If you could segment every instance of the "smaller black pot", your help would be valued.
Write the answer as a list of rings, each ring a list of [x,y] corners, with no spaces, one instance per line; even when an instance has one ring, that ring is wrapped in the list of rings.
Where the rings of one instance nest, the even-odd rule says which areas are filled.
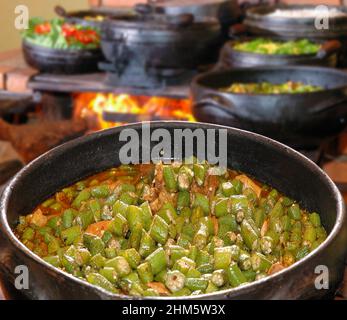
[[[323,140],[338,134],[347,126],[347,73],[330,68],[308,67],[259,67],[257,68],[238,68],[231,70],[203,74],[195,78],[192,84],[193,113],[198,121],[227,125],[259,133],[283,142],[296,148],[309,149],[319,146]],[[283,83],[288,81],[294,81],[306,83],[323,87],[322,91],[298,94],[237,94],[220,91],[229,86],[233,83],[267,82],[274,83]]]
[[[165,1],[156,3],[155,7],[157,12],[162,13],[169,15],[192,14],[196,18],[204,18],[213,17],[218,19],[221,25],[223,32],[223,34],[227,37],[228,28],[239,21],[241,14],[240,6],[236,0],[211,0],[199,1],[193,0],[179,1],[172,0],[170,1]]]
[[[219,62],[217,66],[218,69],[229,69],[235,67],[245,67],[268,66],[302,65],[321,66],[326,66],[335,67],[337,63],[337,54],[341,47],[340,41],[333,40],[322,43],[321,48],[317,54],[291,55],[279,55],[261,54],[238,51],[233,48],[234,45],[240,41],[230,41],[225,44],[221,52]]]
[[[81,50],[71,49],[52,49],[30,43],[23,39],[22,47],[25,60],[30,66],[42,72],[57,74],[76,74],[94,72],[98,70],[98,62],[104,58],[100,49],[85,49]]]
[[[86,19],[88,17],[94,18],[98,16],[103,16],[105,19],[109,17],[119,17],[117,18],[124,17],[122,18],[134,16],[135,12],[130,9],[123,10],[119,9],[115,10],[97,9],[93,10],[85,10],[68,12],[61,6],[57,5],[54,9],[55,13],[59,16],[63,18],[67,21],[74,24],[78,24],[95,28],[100,28],[103,20]]]
[[[221,29],[217,19],[211,18],[197,19],[190,14],[173,15],[157,14],[153,13],[148,5],[136,6],[137,15],[133,17],[124,19],[114,18],[107,19],[103,22],[101,32],[101,46],[106,59],[114,64],[117,70],[124,70],[135,61],[145,69],[167,70],[186,69],[194,69],[199,66],[217,62],[219,50],[222,44]]]
[[[246,17],[244,21],[244,29],[249,34],[253,36],[274,37],[285,39],[306,38],[313,40],[327,41],[335,39],[341,41],[342,47],[338,56],[338,66],[345,68],[347,65],[347,36],[347,16],[331,17],[329,19],[329,28],[325,29],[316,29],[315,18],[311,17],[299,18],[290,18],[274,17],[268,14],[278,9],[284,10],[309,9],[315,9],[318,4],[310,5],[292,5],[278,4],[276,5],[262,5],[249,8],[246,13]],[[347,13],[346,6],[325,6],[330,10],[335,9]]]
[[[315,17],[301,17],[296,18],[274,17],[268,14],[273,12],[277,9],[286,10],[303,10],[301,9],[315,10],[318,4],[306,5],[290,5],[281,4],[277,5],[262,5],[247,9],[246,18],[244,21],[246,28],[251,34],[262,35],[269,35],[286,38],[306,37],[312,39],[340,39],[341,37],[345,38],[347,30],[347,16],[329,17],[329,29],[322,28],[320,29],[316,28]],[[335,9],[347,13],[346,6],[325,6],[329,10]]]

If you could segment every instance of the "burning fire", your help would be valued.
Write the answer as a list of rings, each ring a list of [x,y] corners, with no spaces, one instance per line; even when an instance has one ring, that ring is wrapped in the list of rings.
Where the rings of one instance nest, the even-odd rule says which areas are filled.
[[[93,130],[107,129],[125,123],[121,121],[111,122],[104,119],[104,112],[113,113],[117,118],[117,114],[126,115],[130,115],[132,119],[137,119],[134,121],[149,120],[174,120],[195,121],[191,111],[191,103],[189,99],[176,99],[161,97],[135,96],[124,94],[84,93],[75,94],[74,105],[74,116],[83,118],[87,120],[90,128]]]

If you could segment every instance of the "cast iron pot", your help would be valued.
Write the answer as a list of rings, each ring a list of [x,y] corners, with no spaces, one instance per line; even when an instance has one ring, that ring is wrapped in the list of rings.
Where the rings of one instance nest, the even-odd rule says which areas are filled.
[[[347,29],[347,16],[331,17],[329,19],[329,28],[316,29],[315,18],[303,17],[289,18],[275,17],[268,15],[278,9],[284,10],[309,9],[315,10],[316,5],[282,5],[266,5],[254,7],[247,10],[244,23],[248,31],[253,34],[262,35],[266,34],[270,35],[294,38],[303,37],[307,38],[332,39],[340,38],[341,36],[346,37]],[[347,13],[346,7],[342,6],[327,6],[329,10],[334,9]]]
[[[103,52],[107,60],[113,63],[118,71],[120,72],[133,62],[139,60],[145,69],[194,69],[198,66],[215,62],[218,58],[218,53],[222,43],[221,30],[220,26],[217,20],[213,18],[209,18],[197,19],[190,14],[172,15],[156,14],[151,11],[152,7],[144,5],[136,7],[137,15],[126,19],[110,18],[104,21],[102,25],[101,40],[101,44]]]
[[[279,37],[283,39],[303,38],[307,38],[311,40],[338,40],[343,44],[339,54],[339,66],[344,67],[347,65],[346,52],[347,54],[347,17],[333,17],[329,18],[329,29],[316,29],[314,18],[285,18],[268,16],[268,14],[278,9],[286,10],[301,9],[315,9],[316,5],[286,5],[282,4],[272,6],[266,5],[254,7],[247,10],[246,14],[246,18],[243,23],[246,31],[251,35],[273,37]],[[342,6],[326,6],[330,9],[337,9],[346,13],[347,13],[346,7]]]
[[[335,136],[346,127],[347,117],[347,73],[335,69],[316,67],[297,67],[289,66],[283,67],[237,68],[227,71],[220,71],[201,75],[195,78],[192,83],[193,113],[197,120],[207,122],[232,126],[262,134],[300,149],[309,149],[318,147],[324,139]],[[235,94],[226,92],[220,89],[229,87],[232,83],[249,83],[260,82],[281,83],[293,81],[320,86],[325,89],[318,92],[295,94]]]
[[[124,9],[109,10],[102,8],[100,9],[96,8],[92,10],[85,10],[68,12],[61,6],[57,5],[54,9],[55,13],[66,20],[72,23],[80,24],[86,26],[97,27],[101,27],[102,20],[85,19],[88,17],[94,18],[100,16],[105,18],[113,16],[114,17],[126,17],[134,15],[134,10]]]
[[[321,44],[321,47],[317,54],[290,55],[262,54],[239,51],[233,48],[235,44],[241,41],[231,41],[226,43],[221,51],[220,57],[217,69],[228,69],[238,67],[274,66],[297,65],[311,65],[335,67],[337,62],[337,54],[342,46],[338,40],[330,40]]]
[[[180,14],[189,13],[193,15],[198,18],[210,17],[214,17],[218,19],[224,32],[227,33],[228,28],[239,20],[241,13],[240,6],[236,0],[204,0],[200,1],[192,0],[171,0],[169,1],[158,2],[155,4],[157,12],[162,12],[166,14],[172,15],[176,15]]]
[[[57,74],[76,74],[92,72],[96,72],[98,69],[98,62],[104,58],[100,49],[83,49],[79,50],[73,49],[54,49],[36,45],[23,40],[22,47],[25,60],[30,66],[42,72]]]
[[[222,20],[220,22],[231,22],[236,20],[240,14],[240,9],[238,4],[236,0],[174,0],[169,1],[164,1],[155,3],[156,10],[159,12],[164,12],[165,14],[174,15],[188,13],[192,14],[196,17],[214,17]]]
[[[303,207],[320,213],[322,222],[328,233],[328,237],[322,245],[303,259],[278,273],[253,283],[237,288],[193,297],[189,299],[295,299],[321,298],[326,295],[333,294],[342,278],[347,247],[347,223],[343,199],[336,187],[327,175],[315,164],[297,152],[277,142],[259,135],[237,129],[201,123],[175,122],[151,122],[151,133],[156,129],[167,129],[173,138],[174,129],[202,129],[205,133],[209,129],[226,129],[228,140],[228,166],[252,175],[260,181],[271,185],[288,196],[298,200]],[[119,150],[126,142],[119,142],[119,136],[124,128],[137,130],[141,142],[141,122],[99,132],[74,140],[52,150],[30,163],[13,178],[2,195],[0,210],[0,268],[9,280],[13,282],[15,265],[28,265],[30,276],[29,289],[23,292],[32,299],[114,299],[126,298],[119,295],[113,295],[105,291],[72,276],[46,263],[24,246],[13,234],[12,229],[16,224],[19,216],[29,212],[39,203],[62,188],[83,178],[119,164]],[[329,269],[329,290],[316,290],[314,283],[317,276],[314,272],[317,265],[326,265]],[[153,142],[150,149],[157,143]]]

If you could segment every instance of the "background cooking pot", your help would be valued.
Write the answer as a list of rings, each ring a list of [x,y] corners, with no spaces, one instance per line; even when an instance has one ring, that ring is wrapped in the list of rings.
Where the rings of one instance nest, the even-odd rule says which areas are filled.
[[[329,19],[329,28],[316,29],[315,24],[315,18],[309,17],[297,17],[293,18],[275,17],[268,15],[278,9],[291,11],[294,10],[308,9],[313,10],[317,9],[315,5],[282,5],[265,5],[249,8],[246,12],[246,17],[243,23],[245,28],[231,28],[234,30],[238,30],[242,29],[250,35],[255,36],[273,37],[285,39],[305,38],[318,41],[335,40],[333,39],[339,40],[342,44],[342,48],[339,54],[339,66],[344,67],[347,65],[346,52],[347,54],[347,16],[331,17]],[[327,6],[329,10],[338,10],[347,13],[346,7],[342,6]],[[235,35],[233,31],[231,35]]]
[[[346,36],[347,30],[347,15],[345,16],[329,17],[329,28],[324,28],[320,29],[316,28],[315,17],[275,17],[269,14],[278,9],[291,11],[292,10],[300,10],[304,9],[312,10],[316,10],[316,5],[282,5],[264,5],[251,8],[246,11],[246,17],[244,21],[247,30],[253,34],[264,35],[264,34],[292,38],[304,37],[314,39],[335,39],[341,36]],[[326,6],[329,10],[333,9],[347,13],[346,7],[342,6]]]
[[[198,121],[222,124],[236,127],[260,133],[295,147],[307,149],[317,147],[325,138],[335,136],[346,127],[347,115],[347,73],[330,68],[308,67],[258,67],[256,68],[238,68],[230,70],[203,74],[194,79],[191,90],[194,103],[193,112]],[[324,90],[315,92],[295,94],[236,94],[223,91],[220,89],[229,87],[232,83],[251,83],[258,82],[283,83],[288,81],[301,82],[323,87]]]
[[[233,46],[241,41],[231,41],[226,43],[221,51],[220,58],[216,69],[229,69],[235,67],[244,67],[267,66],[304,65],[330,66],[335,68],[337,61],[337,54],[342,46],[338,40],[330,40],[321,44],[321,47],[317,54],[290,55],[270,54],[262,54],[240,51],[234,49]]]
[[[151,126],[151,132],[159,128],[168,130],[173,138],[175,129],[202,129],[206,135],[208,129],[227,129],[228,142],[228,166],[250,174],[260,181],[269,184],[290,197],[298,200],[303,207],[320,213],[323,224],[329,234],[327,239],[319,248],[285,270],[253,283],[237,288],[200,296],[189,297],[193,299],[203,298],[216,299],[289,299],[320,298],[329,293],[333,293],[343,276],[344,260],[346,254],[347,226],[343,200],[335,185],[321,169],[308,159],[288,147],[264,137],[236,129],[200,123],[170,122],[153,122]],[[85,177],[119,164],[119,150],[127,142],[120,142],[119,135],[125,127],[137,130],[141,142],[142,123],[140,123],[98,132],[73,141],[56,148],[32,162],[16,175],[5,190],[1,199],[0,216],[0,270],[13,282],[13,271],[16,265],[27,265],[30,273],[29,289],[23,291],[29,298],[44,299],[120,299],[120,295],[113,295],[66,273],[46,263],[24,246],[15,236],[11,230],[16,225],[19,216],[29,212],[39,203],[62,188]],[[316,290],[314,283],[317,276],[314,272],[316,265],[326,265],[329,269],[329,290]],[[157,143],[153,142],[151,148]]]
[[[169,1],[155,1],[155,7],[157,12],[164,13],[168,15],[176,15],[189,13],[193,15],[197,18],[202,18],[213,17],[218,19],[221,25],[223,30],[227,31],[230,25],[238,22],[241,12],[238,2],[234,0],[171,0]]]
[[[74,23],[86,26],[95,27],[101,27],[102,20],[110,16],[122,18],[135,15],[134,11],[130,9],[119,9],[121,8],[113,9],[105,9],[101,8],[101,9],[96,8],[92,10],[85,10],[68,12],[61,6],[57,5],[54,9],[55,13],[59,16],[63,18],[70,23]],[[103,19],[99,19],[99,17],[103,17]]]
[[[134,61],[140,60],[145,68],[168,69],[180,69],[184,68],[193,69],[200,65],[211,63],[216,61],[218,56],[218,52],[221,45],[221,31],[220,26],[217,20],[212,18],[197,19],[193,16],[189,14],[185,14],[174,16],[152,13],[152,7],[144,5],[138,5],[136,8],[137,12],[136,16],[123,19],[114,18],[110,18],[104,21],[102,25],[101,40],[102,49],[107,60],[113,63],[117,69],[121,70]]]
[[[93,72],[98,70],[98,62],[104,58],[100,49],[83,49],[79,50],[75,49],[53,49],[33,44],[23,39],[22,46],[25,61],[32,67],[42,72],[61,74],[73,74]]]

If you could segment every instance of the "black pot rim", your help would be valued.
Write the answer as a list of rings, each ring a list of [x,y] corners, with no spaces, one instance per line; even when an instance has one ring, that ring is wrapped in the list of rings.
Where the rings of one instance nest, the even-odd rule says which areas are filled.
[[[120,16],[120,17],[124,16],[125,17],[130,16],[134,14],[134,12],[131,8],[129,9],[123,9],[119,8],[115,10],[108,10],[104,8],[99,9],[97,8],[92,8],[94,9],[89,9],[70,11],[67,12],[67,19],[72,18],[78,18],[83,20],[84,18],[81,16],[89,16],[87,15],[95,16],[102,15],[106,17]]]
[[[324,88],[320,91],[310,92],[297,93],[293,94],[292,93],[270,94],[254,94],[233,93],[222,91],[220,93],[227,96],[262,97],[266,98],[271,97],[280,97],[278,96],[291,97],[296,96],[305,98],[310,97],[317,95],[318,96],[324,93],[331,93],[337,90],[343,90],[347,89],[347,76],[346,72],[332,68],[327,67],[305,66],[260,66],[258,67],[239,67],[228,70],[224,70],[208,72],[199,75],[194,78],[192,82],[192,86],[198,86],[206,89],[213,90],[218,90],[218,89],[205,85],[200,82],[210,76],[217,75],[228,74],[236,72],[243,71],[249,73],[253,70],[266,71],[273,70],[277,71],[288,70],[296,70],[324,72],[329,72],[338,75],[344,75],[346,78],[346,84],[343,86],[339,86],[332,88],[328,89]]]
[[[306,164],[313,171],[322,178],[329,187],[336,203],[337,207],[337,211],[336,220],[334,226],[324,242],[316,249],[299,261],[277,273],[251,283],[246,284],[242,286],[213,293],[194,296],[178,297],[136,297],[118,294],[114,294],[71,275],[49,264],[31,251],[22,243],[17,238],[13,232],[7,220],[7,209],[10,199],[12,191],[20,181],[22,176],[36,167],[40,166],[40,163],[50,160],[52,153],[64,153],[68,151],[83,142],[93,140],[105,135],[112,135],[116,132],[128,128],[139,128],[144,122],[135,123],[105,130],[81,137],[56,147],[42,155],[27,165],[19,172],[14,177],[6,187],[0,199],[0,223],[3,227],[4,235],[11,244],[33,261],[43,266],[50,271],[71,281],[90,288],[103,294],[111,298],[118,298],[130,300],[187,300],[217,298],[221,295],[243,293],[247,293],[248,288],[256,288],[263,284],[267,283],[278,278],[282,275],[296,270],[303,264],[312,260],[331,243],[336,239],[343,225],[346,221],[346,212],[344,202],[341,194],[336,186],[326,173],[310,160],[298,152],[287,146],[281,143],[258,134],[239,129],[218,125],[195,122],[195,123],[181,121],[154,121],[150,123],[152,128],[168,127],[169,125],[185,128],[198,128],[225,129],[237,136],[243,136],[255,139],[262,143],[270,144],[281,151],[291,155],[291,157]]]
[[[178,8],[184,7],[182,8],[187,7],[194,6],[194,7],[198,6],[211,5],[218,5],[224,2],[227,2],[227,0],[214,0],[216,1],[210,0],[212,1],[200,4],[194,2],[196,1],[192,0],[189,2],[188,0],[188,3],[185,2],[181,4],[179,3],[173,4],[169,2],[164,2],[159,4],[160,7],[180,7]]]
[[[107,28],[117,28],[122,29],[135,30],[158,31],[171,33],[175,33],[185,31],[203,31],[212,29],[213,30],[220,27],[218,20],[213,18],[205,18],[201,20],[194,21],[191,25],[175,28],[171,26],[169,22],[165,21],[145,20],[141,20],[141,18],[138,14],[133,16],[130,16],[126,19],[119,17],[110,17],[106,18],[103,22],[103,26]]]
[[[265,54],[250,52],[245,51],[237,50],[234,49],[234,45],[237,43],[247,42],[247,39],[243,40],[235,40],[229,41],[225,43],[225,48],[233,54],[246,57],[248,56],[253,57],[272,57],[272,56],[277,58],[290,59],[296,60],[310,58],[317,58],[318,51],[314,54],[301,54],[297,55],[283,54]],[[262,38],[267,39],[265,38],[272,39],[268,36],[263,36],[265,37],[251,37],[254,38]],[[315,41],[309,40],[312,42],[317,43],[321,43],[322,41]],[[283,42],[289,41],[287,40],[280,40]],[[323,41],[323,44],[326,42],[328,41]]]
[[[84,25],[89,25],[100,28],[105,20],[111,17],[115,17],[120,19],[130,17],[136,13],[131,9],[124,9],[118,8],[117,10],[98,9],[98,10],[94,9],[77,11],[71,11],[67,12],[67,17],[66,15],[65,20],[70,22],[77,23]],[[104,16],[104,19],[100,21],[98,20],[87,20],[86,17],[88,16],[95,17],[99,15]]]
[[[302,9],[316,9],[317,5],[304,4],[290,5],[281,4],[279,5],[268,6],[266,5],[260,6],[248,9],[246,12],[246,19],[250,18],[260,20],[264,22],[269,22],[273,21],[277,23],[287,23],[291,22],[292,23],[300,19],[300,23],[314,22],[314,18],[297,18],[299,19],[291,18],[285,18],[279,17],[267,16],[267,14],[262,14],[261,11],[264,10],[269,14],[277,9],[285,10]],[[346,7],[342,6],[326,5],[329,9],[338,9],[338,10],[346,13]],[[331,18],[337,21],[343,21],[347,20],[347,17],[341,16]]]

